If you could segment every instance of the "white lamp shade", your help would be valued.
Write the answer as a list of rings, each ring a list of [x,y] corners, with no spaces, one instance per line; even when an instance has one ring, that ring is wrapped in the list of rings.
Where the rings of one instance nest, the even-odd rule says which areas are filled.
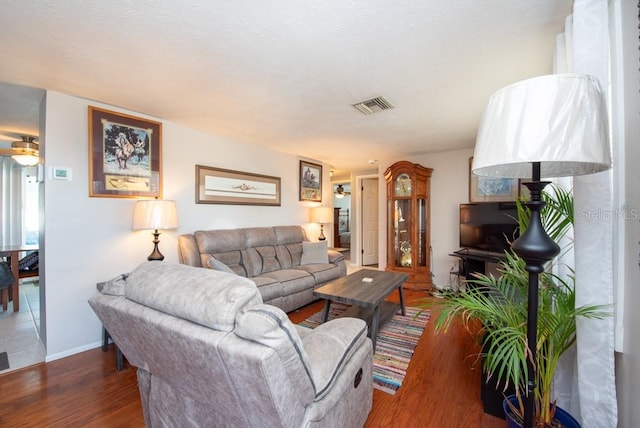
[[[567,74],[559,74],[538,77],[522,81],[506,87],[492,95],[485,110],[477,137],[472,168],[474,175],[519,178],[531,178],[533,162],[540,162],[540,177],[574,176],[599,172],[610,168],[611,158],[608,137],[606,105],[597,80],[591,76]]]
[[[332,211],[330,207],[315,207],[311,209],[311,221],[315,223],[324,224],[331,223],[332,219]]]
[[[136,202],[134,209],[132,228],[134,230],[143,230],[148,229],[152,230],[161,229],[174,229],[178,227],[177,209],[174,201],[168,200],[141,200]]]

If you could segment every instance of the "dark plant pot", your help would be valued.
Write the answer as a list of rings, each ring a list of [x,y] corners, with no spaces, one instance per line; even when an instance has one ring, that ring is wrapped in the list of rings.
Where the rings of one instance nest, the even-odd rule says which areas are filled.
[[[562,424],[565,428],[580,428],[580,425],[576,419],[563,409],[559,407],[556,407],[555,419]],[[517,399],[515,395],[510,395],[504,399],[503,404],[503,408],[506,416],[507,424],[507,428],[522,428],[522,425],[513,418],[509,407],[506,401],[510,401],[513,405],[517,407],[518,405]]]
[[[505,396],[507,396],[515,394],[515,387],[510,383],[506,389],[503,389],[507,379],[502,379],[498,382],[497,376],[495,375],[489,379],[487,372],[483,369],[481,379],[481,399],[483,403],[483,411],[488,414],[504,419],[505,419],[505,413],[503,409],[503,403]],[[490,348],[490,344],[485,334],[483,338],[482,354],[487,354]]]

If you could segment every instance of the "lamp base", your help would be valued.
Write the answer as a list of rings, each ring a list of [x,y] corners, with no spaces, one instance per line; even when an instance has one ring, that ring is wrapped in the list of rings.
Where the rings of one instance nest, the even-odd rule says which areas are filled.
[[[327,239],[326,238],[323,232],[323,226],[324,225],[320,224],[320,234],[318,238],[319,241],[323,241]]]
[[[153,241],[152,241],[154,245],[154,248],[152,252],[147,258],[148,261],[160,261],[164,260],[164,255],[159,251],[158,247],[159,241],[159,237],[160,233],[156,229],[152,234],[154,237]]]
[[[527,346],[529,353],[527,360],[527,375],[526,396],[524,406],[524,428],[534,428],[536,375],[536,355],[538,308],[538,288],[539,274],[543,272],[545,263],[557,255],[560,251],[559,246],[549,236],[545,230],[541,220],[541,212],[545,205],[541,192],[548,183],[540,180],[540,163],[533,163],[532,181],[524,183],[530,191],[531,199],[526,204],[531,213],[528,226],[522,235],[512,243],[511,247],[525,262],[525,269],[528,273],[527,331]]]

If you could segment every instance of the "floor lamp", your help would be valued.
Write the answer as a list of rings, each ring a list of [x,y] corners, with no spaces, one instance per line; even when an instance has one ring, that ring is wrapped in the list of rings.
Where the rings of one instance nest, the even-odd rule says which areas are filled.
[[[531,354],[527,361],[527,385],[524,413],[524,428],[533,427],[536,374],[535,366],[536,356],[538,300],[538,276],[544,269],[544,265],[559,253],[559,247],[547,234],[542,224],[540,214],[545,204],[541,196],[544,188],[549,182],[541,181],[542,177],[574,176],[599,172],[610,168],[611,160],[608,139],[606,105],[597,80],[590,76],[566,74],[537,77],[519,82],[504,88],[492,95],[484,112],[475,147],[472,170],[477,176],[531,179],[525,183],[532,195],[527,205],[531,212],[529,225],[519,238],[512,243],[512,250],[525,261],[525,268],[529,274],[528,288],[527,341]]]

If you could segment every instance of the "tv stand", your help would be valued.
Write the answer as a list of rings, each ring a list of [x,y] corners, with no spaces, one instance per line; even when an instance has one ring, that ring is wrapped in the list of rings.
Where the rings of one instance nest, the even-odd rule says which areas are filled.
[[[449,255],[460,259],[458,274],[465,280],[474,280],[473,274],[475,273],[486,274],[486,263],[496,263],[505,259],[505,255],[502,253],[464,248],[460,249],[449,254]]]

